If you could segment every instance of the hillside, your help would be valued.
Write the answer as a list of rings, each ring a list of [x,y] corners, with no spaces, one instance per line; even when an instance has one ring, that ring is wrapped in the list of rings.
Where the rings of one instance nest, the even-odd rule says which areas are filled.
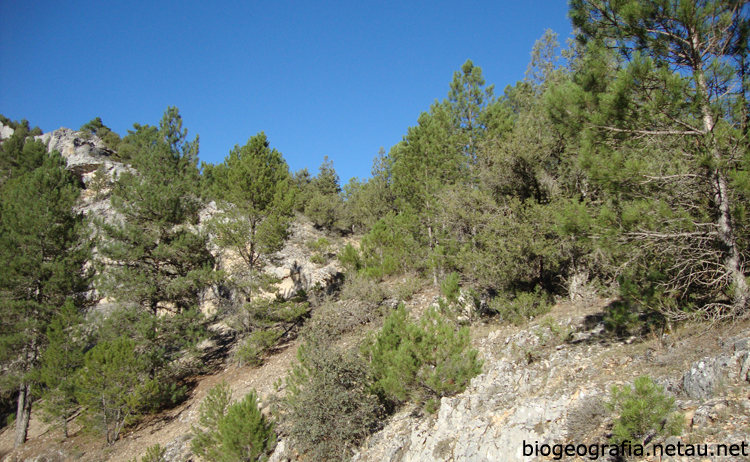
[[[534,45],[525,77],[497,94],[471,59],[454,72],[446,97],[431,104],[393,147],[379,150],[368,179],[352,178],[344,184],[328,156],[313,174],[306,167],[294,172],[263,130],[234,146],[220,163],[201,162],[199,135],[189,136],[179,109],[169,105],[156,125],[135,123],[122,137],[96,117],[76,131],[64,128],[48,133],[0,115],[0,418],[0,455],[8,461],[68,460],[142,462],[324,461],[697,460],[747,460],[750,407],[750,59],[750,11],[743,2],[573,1],[569,5],[576,36],[561,49],[557,34],[549,30]]]
[[[677,398],[677,408],[684,412],[686,429],[680,440],[687,444],[739,443],[750,440],[749,372],[750,325],[742,322],[727,329],[704,330],[699,326],[686,326],[662,336],[619,339],[603,330],[601,319],[606,300],[575,303],[565,302],[556,305],[549,314],[522,327],[484,323],[474,326],[471,340],[485,361],[482,374],[475,378],[466,391],[452,398],[444,398],[436,415],[426,415],[409,407],[389,418],[384,429],[370,437],[353,461],[470,461],[539,460],[520,456],[523,441],[553,444],[606,444],[614,416],[605,406],[612,385],[630,383],[639,375],[649,375]],[[143,453],[144,448],[158,443],[168,448],[166,461],[189,460],[189,433],[206,390],[225,379],[238,397],[255,388],[265,400],[275,393],[274,383],[288,372],[297,347],[296,341],[280,346],[260,368],[220,364],[216,373],[198,377],[188,400],[173,410],[149,418],[127,433],[115,446],[108,448],[75,430],[71,438],[61,442],[59,432],[46,427],[36,416],[32,421],[30,440],[21,452],[8,453],[13,433],[6,428],[0,437],[0,450],[9,456],[5,460],[53,461],[74,460],[91,461],[100,460],[127,461]],[[428,290],[413,297],[412,310],[424,309],[435,293]],[[286,455],[271,460],[288,460]],[[747,460],[740,457],[721,460]]]

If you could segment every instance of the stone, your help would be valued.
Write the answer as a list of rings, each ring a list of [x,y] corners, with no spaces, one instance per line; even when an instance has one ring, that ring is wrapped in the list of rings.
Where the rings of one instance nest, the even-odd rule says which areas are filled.
[[[66,160],[68,169],[76,175],[82,182],[87,183],[91,176],[100,166],[104,165],[106,171],[111,177],[117,174],[131,170],[119,162],[112,160],[113,151],[107,147],[101,139],[94,135],[85,135],[81,132],[77,132],[67,128],[60,129],[35,137],[35,139],[40,141],[47,145],[48,153],[57,150]]]
[[[683,377],[683,389],[690,398],[697,399],[707,399],[712,397],[717,386],[728,372],[732,362],[728,356],[723,355],[715,358],[704,358],[693,363],[690,369]]]
[[[10,126],[7,126],[1,123],[0,124],[0,141],[4,140],[11,137],[13,135],[14,131]]]

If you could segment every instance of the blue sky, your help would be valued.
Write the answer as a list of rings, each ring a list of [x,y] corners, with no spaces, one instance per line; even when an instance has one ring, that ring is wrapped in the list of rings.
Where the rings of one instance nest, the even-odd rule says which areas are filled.
[[[250,137],[264,130],[271,144],[282,153],[293,171],[306,167],[314,174],[327,154],[345,184],[350,177],[368,178],[374,157],[382,145],[387,151],[434,101],[446,98],[452,76],[468,58],[482,68],[487,83],[496,85],[496,94],[523,78],[533,44],[548,28],[560,33],[561,43],[571,32],[566,0],[485,1],[210,1],[35,1],[1,0],[0,5],[0,113],[13,120],[26,119],[47,133],[62,126],[76,129],[96,116],[122,136],[135,122],[155,125],[168,106],[178,106],[190,138],[199,133],[201,161],[220,163],[235,144],[244,145]]]

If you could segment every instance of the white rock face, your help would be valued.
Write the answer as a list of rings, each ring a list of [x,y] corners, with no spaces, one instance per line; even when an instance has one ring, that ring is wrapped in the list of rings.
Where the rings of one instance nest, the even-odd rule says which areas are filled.
[[[112,176],[128,170],[124,165],[111,159],[113,151],[106,147],[103,141],[94,135],[84,137],[82,133],[66,128],[59,129],[34,138],[46,144],[49,152],[56,150],[67,160],[67,167],[86,184],[93,174],[102,164],[105,168],[105,172]]]
[[[4,124],[0,123],[0,141],[4,140],[8,138],[13,135],[14,131],[11,127],[3,125]]]

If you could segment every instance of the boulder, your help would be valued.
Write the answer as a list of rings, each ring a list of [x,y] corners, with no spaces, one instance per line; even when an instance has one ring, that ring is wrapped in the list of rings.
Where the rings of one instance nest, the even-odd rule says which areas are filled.
[[[707,399],[712,397],[717,386],[728,372],[733,362],[731,358],[725,354],[714,358],[704,358],[693,363],[690,369],[683,377],[683,389],[688,396],[693,399]]]
[[[0,141],[4,140],[8,138],[13,135],[14,131],[10,126],[7,126],[1,123],[0,124]]]

